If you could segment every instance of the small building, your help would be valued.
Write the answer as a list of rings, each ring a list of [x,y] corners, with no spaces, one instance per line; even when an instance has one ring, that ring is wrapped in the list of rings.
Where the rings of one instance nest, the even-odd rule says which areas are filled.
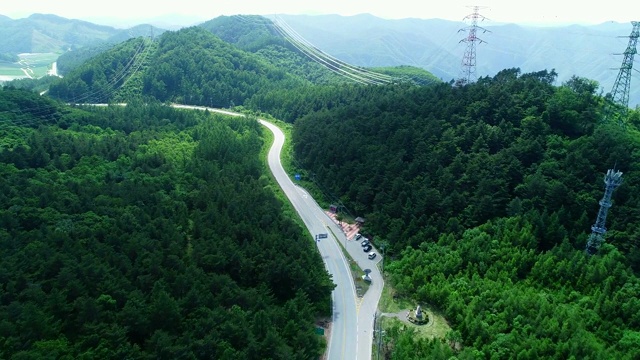
[[[355,221],[359,226],[363,226],[365,222],[365,219],[361,217],[357,217],[356,216]]]
[[[329,208],[332,213],[337,213],[338,209],[338,206],[333,204],[332,203],[329,207]]]

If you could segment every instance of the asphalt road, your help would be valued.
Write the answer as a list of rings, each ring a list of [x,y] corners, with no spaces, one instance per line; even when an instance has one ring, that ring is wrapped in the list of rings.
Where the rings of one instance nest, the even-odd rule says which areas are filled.
[[[375,248],[371,250],[379,253],[373,261],[368,259],[359,242],[347,239],[341,228],[333,221],[304,189],[295,184],[283,169],[280,159],[280,155],[285,139],[284,135],[278,127],[264,120],[258,120],[274,134],[274,142],[268,154],[268,164],[276,180],[296,210],[311,234],[328,234],[327,238],[315,241],[327,269],[336,285],[332,293],[333,310],[331,334],[328,342],[327,356],[328,360],[371,360],[372,339],[375,314],[383,286],[382,277],[376,264],[382,259],[381,255]],[[359,299],[356,294],[354,283],[348,264],[340,248],[341,243],[362,269],[371,269],[372,283],[364,297]],[[172,105],[178,108],[205,110],[236,116],[243,116],[241,114],[224,110],[196,106]]]
[[[329,228],[333,222],[317,204],[313,198],[303,189],[294,184],[282,167],[280,159],[281,150],[284,143],[284,135],[278,127],[268,122],[260,120],[261,124],[273,132],[274,136],[274,142],[268,154],[268,163],[275,178],[309,230],[314,235],[324,233],[329,236],[324,239],[315,240],[329,273],[333,275],[333,282],[338,286],[332,291],[333,311],[331,334],[328,349],[328,359],[356,359],[357,336],[356,295],[354,285],[347,262],[342,253],[337,242]],[[339,231],[336,235],[342,234]]]
[[[329,218],[312,197],[303,189],[295,185],[285,172],[280,162],[280,154],[284,139],[284,134],[274,125],[268,122],[260,120],[262,124],[274,133],[274,143],[268,154],[269,165],[276,179],[312,234],[327,233],[329,238],[318,240],[317,244],[328,270],[337,286],[332,295],[334,312],[332,332],[328,352],[328,359],[372,359],[372,347],[374,318],[384,283],[380,271],[376,265],[382,258],[380,252],[374,260],[370,260],[358,241],[347,239],[341,228]],[[340,250],[338,242],[342,244],[362,269],[371,269],[370,275],[372,282],[364,297],[358,298],[356,294],[353,280],[345,258]],[[375,248],[370,251],[378,252]]]

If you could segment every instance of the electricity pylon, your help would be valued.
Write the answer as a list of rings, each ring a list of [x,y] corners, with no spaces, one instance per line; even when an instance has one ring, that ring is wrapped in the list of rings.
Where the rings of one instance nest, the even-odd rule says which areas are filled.
[[[457,32],[468,31],[467,37],[459,41],[467,44],[463,57],[462,62],[461,74],[459,78],[456,82],[459,85],[464,85],[476,81],[476,44],[486,42],[476,36],[479,28],[481,30],[485,33],[489,31],[479,26],[478,25],[478,19],[482,21],[486,19],[483,15],[479,14],[480,6],[473,6],[473,13],[464,17],[463,20],[471,20],[470,26],[461,29]]]
[[[613,86],[611,93],[607,94],[603,120],[605,122],[617,120],[618,124],[623,126],[626,120],[628,112],[629,93],[631,78],[631,71],[633,66],[634,56],[637,52],[637,42],[640,35],[640,22],[636,21],[632,21],[633,28],[629,38],[629,42],[625,52],[621,55],[624,55],[623,61],[616,79]]]
[[[603,242],[607,230],[605,225],[608,212],[608,209],[612,206],[611,197],[613,192],[622,182],[622,172],[609,169],[604,177],[605,191],[603,198],[599,201],[600,207],[595,224],[591,227],[592,231],[587,242],[586,251],[590,256],[596,253]]]

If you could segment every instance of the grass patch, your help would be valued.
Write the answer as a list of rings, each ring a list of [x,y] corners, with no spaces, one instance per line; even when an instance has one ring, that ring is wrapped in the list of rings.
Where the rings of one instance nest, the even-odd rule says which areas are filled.
[[[388,281],[384,285],[378,307],[381,312],[386,313],[395,313],[416,307],[415,302],[409,299],[395,296],[395,291],[390,285]]]
[[[451,329],[444,317],[437,313],[433,313],[428,308],[423,310],[431,316],[429,323],[425,325],[417,325],[397,319],[398,318],[383,317],[381,321],[383,330],[391,328],[392,326],[399,325],[403,328],[415,330],[417,336],[430,339],[435,338],[445,338],[446,335]]]
[[[363,270],[351,256],[346,249],[342,242],[338,241],[340,248],[346,259],[350,269],[356,290],[357,296],[362,297],[368,290],[371,284],[361,279],[365,274]],[[329,230],[336,239],[338,238],[335,233],[329,228]]]
[[[447,321],[442,314],[432,308],[427,304],[420,304],[423,312],[429,316],[429,320],[428,324],[422,325],[416,325],[412,323],[395,318],[387,317],[382,317],[383,329],[388,328],[398,323],[402,323],[407,328],[411,328],[415,329],[417,336],[428,338],[444,338],[451,329]],[[416,308],[416,302],[408,298],[395,296],[395,292],[389,282],[385,282],[385,285],[382,291],[379,307],[380,312],[394,314]]]

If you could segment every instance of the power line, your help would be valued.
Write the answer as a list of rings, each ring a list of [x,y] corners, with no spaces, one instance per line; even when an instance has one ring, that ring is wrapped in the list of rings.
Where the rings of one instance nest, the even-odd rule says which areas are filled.
[[[315,61],[326,67],[330,70],[360,83],[376,85],[390,83],[396,80],[394,77],[390,76],[354,66],[335,58],[330,55],[325,53],[314,46],[296,32],[283,20],[276,16],[273,25],[278,32],[295,47],[303,53]]]

